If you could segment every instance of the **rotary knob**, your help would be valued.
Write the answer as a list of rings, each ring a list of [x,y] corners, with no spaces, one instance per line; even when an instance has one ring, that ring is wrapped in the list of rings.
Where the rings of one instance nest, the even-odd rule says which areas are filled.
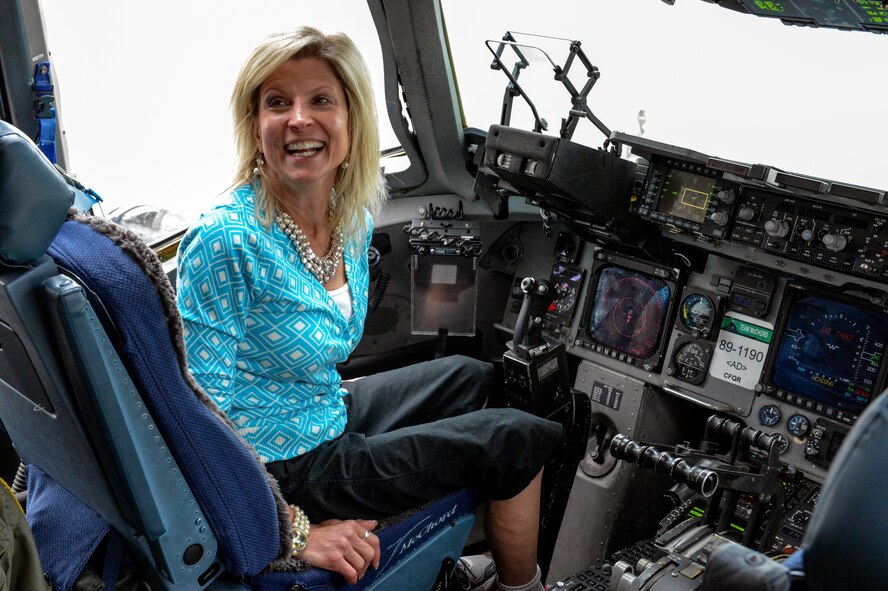
[[[715,212],[710,215],[710,220],[714,223],[719,226],[724,226],[728,223],[729,219],[728,215],[723,212]]]
[[[789,232],[789,226],[785,221],[769,220],[764,225],[765,232],[771,237],[782,238],[787,236]]]
[[[809,242],[814,238],[814,233],[811,229],[805,228],[800,232],[800,236],[804,241]]]
[[[825,234],[822,239],[823,245],[829,250],[837,252],[843,250],[847,245],[847,239],[844,235],[838,234]]]
[[[755,208],[748,206],[743,206],[738,212],[737,217],[742,221],[748,221],[752,220],[755,216]]]
[[[723,203],[727,204],[731,204],[736,200],[736,195],[734,191],[729,189],[725,189],[718,192],[717,196]]]

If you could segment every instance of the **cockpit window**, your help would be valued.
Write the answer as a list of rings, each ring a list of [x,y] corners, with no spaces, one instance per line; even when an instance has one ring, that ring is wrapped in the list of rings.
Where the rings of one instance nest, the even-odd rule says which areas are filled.
[[[227,0],[199,0],[160,6],[154,3],[127,3],[125,7],[111,0],[82,3],[42,0],[48,43],[52,53],[62,105],[61,115],[69,153],[69,169],[104,198],[104,212],[123,211],[141,205],[172,211],[192,223],[231,182],[234,147],[228,103],[238,69],[256,44],[266,35],[302,25],[312,25],[326,32],[344,31],[355,40],[371,70],[380,120],[381,150],[394,152],[399,145],[388,119],[383,88],[383,59],[375,26],[366,2],[342,1],[311,3],[271,0],[257,4]],[[409,164],[406,156],[384,159],[387,172],[405,169]]]
[[[879,143],[888,133],[888,119],[871,98],[885,95],[884,56],[888,47],[887,37],[869,33],[785,26],[777,20],[736,13],[705,2],[679,2],[673,6],[653,0],[634,1],[600,0],[595,2],[515,0],[505,11],[500,3],[444,1],[443,5],[466,124],[484,129],[500,120],[507,77],[490,67],[493,57],[484,40],[499,41],[507,30],[576,39],[601,75],[587,97],[592,112],[611,129],[738,161],[767,164],[786,170],[879,189],[888,188],[888,179]],[[518,78],[548,124],[548,134],[556,135],[571,106],[570,96],[554,77],[550,63],[535,50],[525,52],[529,65]],[[565,64],[569,43],[524,36],[523,42],[542,48],[557,64]],[[579,122],[573,140],[592,146],[601,146],[605,136],[588,121]],[[536,120],[520,97],[514,99],[511,125],[531,130]],[[515,56],[504,51],[504,60]]]

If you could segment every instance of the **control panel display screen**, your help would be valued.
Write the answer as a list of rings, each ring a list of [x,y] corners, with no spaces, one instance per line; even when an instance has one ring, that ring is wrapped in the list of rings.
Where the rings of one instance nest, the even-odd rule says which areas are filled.
[[[696,223],[702,223],[705,219],[706,215],[716,184],[716,179],[671,168],[667,173],[656,209],[660,213]]]
[[[888,315],[882,312],[823,296],[804,293],[791,303],[773,369],[772,384],[807,399],[856,414],[860,413],[879,390],[888,338]]]
[[[596,343],[625,354],[644,359],[652,357],[657,353],[659,340],[669,311],[672,294],[668,283],[658,278],[618,266],[606,266],[599,270],[593,304],[588,323],[588,336]]]

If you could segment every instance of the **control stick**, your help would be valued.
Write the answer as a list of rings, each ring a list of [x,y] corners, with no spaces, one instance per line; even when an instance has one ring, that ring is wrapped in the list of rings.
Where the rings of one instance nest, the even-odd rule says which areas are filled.
[[[520,287],[524,296],[515,327],[513,340],[508,344],[510,350],[523,359],[534,357],[540,347],[547,348],[547,344],[542,333],[543,318],[549,306],[556,298],[557,294],[548,280],[526,277],[521,282]]]

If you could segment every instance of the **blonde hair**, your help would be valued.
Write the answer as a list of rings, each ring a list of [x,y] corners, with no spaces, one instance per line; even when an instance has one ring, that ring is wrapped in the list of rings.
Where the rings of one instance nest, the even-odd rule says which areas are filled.
[[[375,216],[386,199],[386,185],[379,165],[380,153],[378,125],[371,81],[367,67],[354,42],[344,33],[325,35],[313,27],[301,27],[294,30],[270,35],[255,49],[242,66],[237,78],[230,102],[235,130],[236,158],[235,177],[231,188],[253,183],[256,195],[256,211],[265,226],[270,226],[275,210],[274,198],[263,175],[256,179],[253,172],[260,153],[254,134],[254,124],[258,115],[259,87],[274,71],[287,61],[305,57],[321,58],[330,64],[345,92],[349,111],[348,126],[350,145],[346,160],[348,166],[337,170],[332,216],[334,225],[342,223],[344,232],[365,231],[365,209]]]

